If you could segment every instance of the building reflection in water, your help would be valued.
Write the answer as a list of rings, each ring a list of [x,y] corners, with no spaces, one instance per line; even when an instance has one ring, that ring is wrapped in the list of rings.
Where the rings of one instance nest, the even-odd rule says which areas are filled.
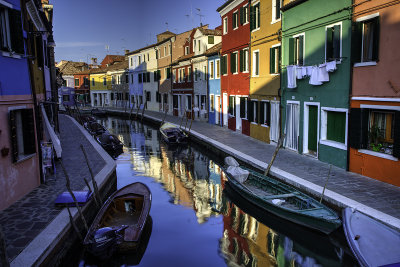
[[[225,175],[220,167],[205,155],[191,146],[171,147],[160,141],[158,130],[135,121],[131,122],[113,118],[108,118],[100,122],[129,146],[122,157],[130,157],[129,160],[136,175],[153,177],[170,194],[170,202],[193,209],[199,224],[206,223],[211,216],[222,216],[223,229],[220,241],[220,253],[228,266],[334,266],[340,265],[339,258],[321,256],[312,253],[286,236],[279,233],[244,212],[227,197],[224,190],[226,179]],[[305,236],[301,238],[307,239],[309,237]]]

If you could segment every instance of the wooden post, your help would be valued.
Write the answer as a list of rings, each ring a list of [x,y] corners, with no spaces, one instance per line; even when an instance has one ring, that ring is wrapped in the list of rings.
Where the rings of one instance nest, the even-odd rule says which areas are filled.
[[[193,108],[192,110],[191,122],[190,125],[188,133],[189,132],[190,134],[190,132],[194,118],[193,113]]]
[[[274,161],[277,155],[277,154],[283,143],[284,137],[285,139],[285,134],[284,134],[279,138],[278,143],[271,160],[264,174],[266,176],[268,176],[270,169],[271,168]]]
[[[89,169],[90,175],[91,173],[91,178],[94,191],[95,195],[96,203],[100,205],[101,207],[102,203],[102,202],[100,194],[98,189],[97,182],[95,180],[94,175],[90,166],[88,158],[85,150],[82,144],[81,143],[80,147],[84,155],[86,163]]]
[[[321,203],[323,198],[326,187],[329,179],[332,166],[331,164],[328,172],[328,174],[327,179],[324,187],[323,190],[320,200],[320,204]]]
[[[141,123],[143,120],[145,107],[147,107],[147,100],[146,98],[145,104],[143,106],[141,117]]]
[[[179,129],[180,128],[181,128],[183,121],[184,117],[185,117],[183,113],[181,121]]]
[[[2,229],[2,228],[0,224],[0,266],[9,267],[9,262],[6,247],[5,238]]]
[[[73,192],[71,189],[70,184],[70,180],[66,170],[61,160],[60,163],[66,178],[66,185],[67,189],[71,196],[75,204],[76,208],[77,208],[81,218],[84,224],[86,231],[88,231],[88,227],[86,221],[84,217],[80,206],[79,205]]]
[[[78,228],[71,214],[69,206],[67,206],[67,210],[69,215],[70,223],[72,224],[73,228],[78,236],[78,237],[82,243],[83,239],[81,233],[80,233]]]

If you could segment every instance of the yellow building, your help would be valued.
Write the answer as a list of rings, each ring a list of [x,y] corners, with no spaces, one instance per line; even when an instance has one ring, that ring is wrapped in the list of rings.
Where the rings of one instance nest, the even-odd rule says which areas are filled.
[[[250,53],[251,70],[250,81],[250,95],[249,100],[251,103],[247,112],[251,114],[250,136],[265,142],[278,141],[280,128],[279,118],[280,100],[279,94],[280,86],[280,71],[281,45],[280,43],[281,17],[280,9],[282,0],[259,0],[251,2],[251,30]]]
[[[99,106],[107,106],[111,104],[111,89],[112,91],[111,75],[107,75],[107,68],[101,68],[97,69],[92,69],[89,74],[90,88],[91,103],[92,107]]]

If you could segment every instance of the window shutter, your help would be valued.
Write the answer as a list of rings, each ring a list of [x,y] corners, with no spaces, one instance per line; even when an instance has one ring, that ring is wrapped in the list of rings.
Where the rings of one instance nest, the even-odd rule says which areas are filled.
[[[161,78],[161,71],[159,70],[157,70],[157,80],[158,82]]]
[[[250,6],[250,30],[252,31],[254,28],[254,16],[253,11],[254,13],[254,7],[252,6]]]
[[[248,109],[247,107],[248,113],[248,118],[249,122],[252,122],[254,117],[253,101],[250,100],[246,103],[248,103]]]
[[[244,64],[244,60],[243,55],[244,57],[244,51],[242,50],[240,50],[240,72],[243,72],[244,68],[243,69]]]
[[[12,154],[11,153],[12,158],[12,162],[16,162],[18,159],[18,147],[17,138],[16,119],[16,110],[11,110],[9,114],[9,118],[10,130]]]
[[[266,123],[267,125],[271,126],[271,102],[268,102],[267,105],[266,119]]]
[[[147,82],[150,82],[150,72],[147,72]]]
[[[276,73],[275,66],[275,48],[270,48],[270,71],[271,75],[272,73]]]
[[[245,106],[246,102],[244,97],[241,97],[240,100],[240,118],[245,118],[245,112],[246,108]]]
[[[336,25],[334,26],[333,39],[333,58],[338,59],[340,59],[340,39],[341,27],[340,25]]]
[[[281,5],[280,1],[282,0],[276,0],[274,1],[275,3],[275,18],[276,20],[280,19],[280,11]]]
[[[289,65],[294,65],[295,63],[295,39],[293,38],[289,38]]]
[[[244,8],[242,7],[240,7],[240,25],[243,25],[244,23],[244,16],[243,18],[244,12]]]
[[[368,109],[352,108],[350,109],[349,124],[349,143],[350,147],[357,149],[366,148],[368,141],[368,129],[369,111]]]
[[[267,102],[260,102],[260,114],[258,123],[260,124],[264,124],[265,120],[264,116],[265,104]]]
[[[157,81],[157,71],[154,71],[153,74],[154,81]]]
[[[281,71],[281,46],[279,46],[278,49],[278,56],[277,54],[278,58],[278,73],[282,72]]]
[[[138,74],[138,77],[139,83],[142,83],[142,74]]]
[[[330,28],[327,28],[326,49],[326,58],[327,60],[331,60],[333,57],[333,31],[334,31],[332,27],[328,27]]]
[[[351,58],[353,63],[356,63],[361,62],[362,38],[362,22],[354,22],[352,26],[352,39],[351,50],[352,48],[351,54]]]
[[[231,53],[230,56],[230,69],[231,73],[234,73],[234,53]]]
[[[297,38],[299,38],[299,49],[298,47],[299,53],[298,58],[299,62],[299,66],[300,65],[302,66],[304,63],[303,46],[304,48],[304,36],[301,35]]]
[[[236,17],[234,12],[232,15],[232,21],[231,19],[232,23],[232,29],[236,28],[235,27],[235,19]]]
[[[394,122],[394,137],[393,152],[393,156],[397,158],[400,158],[400,111],[396,111],[394,117],[395,115]]]
[[[24,44],[23,33],[21,16],[21,12],[17,10],[13,9],[8,9],[10,29],[11,41],[12,50],[20,54],[24,54]]]
[[[372,59],[374,61],[378,61],[379,59],[379,47],[380,31],[379,16],[373,19],[374,24],[374,29],[373,45],[373,49],[372,54],[373,52]]]
[[[257,11],[257,13],[258,17],[257,15],[258,22],[257,24],[259,29],[260,25],[260,20],[261,22],[260,15],[260,4],[257,4],[257,8],[258,6]]]

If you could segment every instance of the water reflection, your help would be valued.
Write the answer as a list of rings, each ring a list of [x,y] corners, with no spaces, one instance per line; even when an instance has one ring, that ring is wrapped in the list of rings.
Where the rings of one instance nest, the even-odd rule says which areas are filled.
[[[337,252],[327,236],[320,235],[261,211],[233,193],[225,183],[226,178],[217,162],[222,162],[221,159],[211,159],[211,155],[192,145],[181,147],[170,147],[160,141],[159,134],[155,128],[135,122],[130,122],[114,118],[107,118],[99,121],[126,144],[123,154],[117,159],[118,188],[134,181],[132,175],[148,184],[154,196],[151,213],[154,220],[154,242],[150,242],[143,260],[148,265],[158,257],[163,266],[202,266],[206,265],[219,266],[335,266],[341,265],[341,254]],[[169,240],[168,246],[162,248],[161,255],[158,241],[167,238],[172,232],[176,233],[174,238]],[[193,211],[196,220],[191,220],[186,210]],[[174,214],[174,223],[167,221],[172,219],[170,214]],[[191,246],[183,244],[188,239]]]

